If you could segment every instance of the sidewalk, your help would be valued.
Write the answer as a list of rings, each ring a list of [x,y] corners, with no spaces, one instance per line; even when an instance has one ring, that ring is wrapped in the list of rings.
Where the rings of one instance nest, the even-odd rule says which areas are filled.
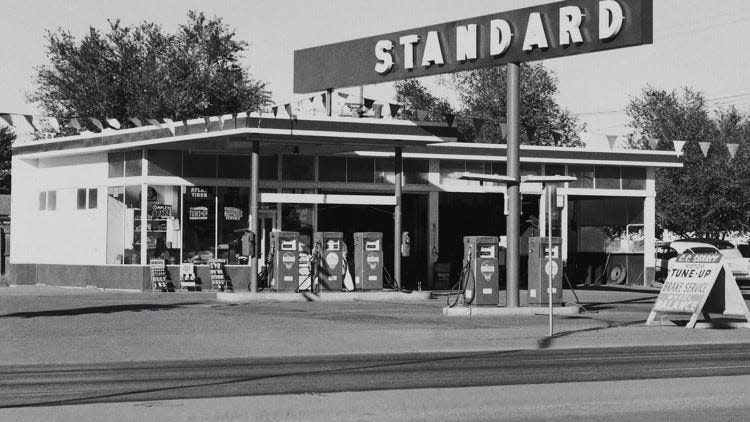
[[[198,359],[415,352],[508,350],[550,348],[577,348],[646,345],[667,345],[750,342],[750,329],[692,330],[679,327],[643,327],[658,290],[643,288],[605,288],[576,291],[585,311],[577,316],[555,318],[555,337],[547,338],[547,316],[447,317],[441,313],[447,298],[401,303],[360,301],[337,303],[326,302],[233,304],[219,302],[211,293],[138,293],[104,292],[94,289],[63,289],[47,287],[0,287],[0,360],[4,365]],[[564,298],[567,303],[576,300],[567,290]]]

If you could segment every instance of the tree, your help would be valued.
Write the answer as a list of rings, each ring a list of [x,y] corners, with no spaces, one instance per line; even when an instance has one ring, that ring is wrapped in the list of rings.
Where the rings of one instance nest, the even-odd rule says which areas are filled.
[[[396,100],[406,106],[403,118],[417,119],[415,109],[428,111],[428,119],[443,120],[446,113],[458,115],[457,124],[460,138],[471,142],[494,143],[505,143],[502,126],[505,122],[507,92],[506,66],[457,73],[446,83],[447,87],[458,92],[463,108],[457,111],[452,110],[447,100],[435,97],[416,79],[396,83]],[[585,128],[574,115],[559,105],[554,97],[557,92],[558,82],[555,76],[540,63],[522,64],[521,95],[521,143],[536,145],[573,146],[582,146],[580,135]],[[478,134],[474,122],[475,117],[484,121]]]
[[[403,80],[395,83],[396,94],[396,101],[404,105],[404,108],[401,115],[402,119],[415,120],[419,118],[416,110],[422,110],[427,112],[426,119],[429,120],[443,121],[446,114],[455,115],[455,112],[446,99],[439,98],[432,95],[424,85],[417,79]]]
[[[10,194],[11,190],[11,169],[12,147],[12,143],[15,138],[15,135],[9,126],[0,127],[0,194]]]
[[[661,169],[657,171],[657,223],[661,229],[665,229],[684,237],[723,237],[732,232],[746,232],[749,228],[750,203],[747,199],[750,192],[750,153],[744,140],[750,133],[750,121],[735,108],[716,111],[713,118],[703,94],[686,88],[679,91],[668,92],[647,86],[638,98],[632,99],[626,109],[630,122],[629,143],[635,147],[645,147],[650,139],[658,139],[658,149],[673,149],[672,140],[686,141],[683,151],[684,168],[675,169]],[[738,155],[732,161],[726,143],[741,143]],[[708,157],[704,156],[697,142],[712,142]]]
[[[579,123],[578,118],[559,105],[554,97],[557,93],[558,83],[556,76],[541,63],[523,63],[521,67],[521,142],[525,144],[563,146],[582,146],[580,135],[585,129],[585,125]],[[471,121],[470,117],[482,118],[486,120],[479,133],[474,133],[473,124],[469,134],[478,142],[497,143],[503,139],[500,125],[504,123],[507,110],[507,75],[506,66],[500,66],[455,74],[452,81],[465,107],[462,113],[465,121]]]
[[[175,34],[165,33],[161,27],[153,23],[145,22],[135,26],[123,26],[119,21],[109,22],[109,30],[104,34],[92,27],[79,43],[68,31],[60,30],[47,32],[47,57],[49,62],[36,68],[36,89],[27,96],[30,101],[38,103],[46,112],[57,117],[77,117],[116,118],[123,122],[133,116],[141,119],[167,117],[179,119],[255,110],[268,102],[269,96],[265,83],[252,79],[248,70],[239,63],[248,43],[236,39],[236,32],[223,23],[221,17],[207,18],[203,13],[189,11],[186,24],[180,25]]]

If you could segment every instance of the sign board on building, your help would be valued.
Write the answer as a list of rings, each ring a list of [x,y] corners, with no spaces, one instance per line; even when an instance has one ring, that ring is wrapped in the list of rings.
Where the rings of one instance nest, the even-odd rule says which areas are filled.
[[[456,72],[511,63],[533,61],[647,44],[652,44],[653,20],[653,0],[569,0],[381,35],[294,51],[294,93],[309,93],[328,89],[362,85]]]
[[[750,313],[735,279],[723,261],[722,255],[714,254],[684,254],[678,256],[675,262],[670,266],[667,278],[663,286],[647,321],[645,325],[652,325],[659,314],[681,316],[689,316],[688,328],[694,327],[700,315],[706,316],[711,313],[744,317],[750,323]]]

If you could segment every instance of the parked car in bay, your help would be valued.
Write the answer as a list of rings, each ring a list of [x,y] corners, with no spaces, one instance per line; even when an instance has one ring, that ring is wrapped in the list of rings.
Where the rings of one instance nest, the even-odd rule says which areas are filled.
[[[750,280],[750,259],[744,258],[736,246],[729,242],[723,240],[711,239],[687,239],[670,242],[661,242],[656,245],[656,280],[663,282],[666,278],[670,264],[675,261],[678,255],[687,253],[706,254],[721,254],[734,276],[738,280]]]

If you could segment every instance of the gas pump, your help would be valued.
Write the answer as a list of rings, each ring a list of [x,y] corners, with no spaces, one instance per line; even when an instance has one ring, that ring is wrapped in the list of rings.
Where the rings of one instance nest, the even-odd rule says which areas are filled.
[[[383,234],[376,232],[361,232],[359,233],[354,233],[354,254],[355,288],[359,290],[383,290],[383,251],[382,246]]]
[[[317,279],[318,285],[323,287],[325,290],[340,291],[343,289],[343,281],[344,255],[346,252],[346,247],[343,238],[343,233],[339,232],[317,232],[314,237],[314,244],[319,249],[321,256],[317,268]]]
[[[552,302],[554,306],[560,306],[562,303],[562,261],[561,252],[562,240],[558,237],[552,237],[551,241],[552,245],[551,251],[549,244],[551,238],[529,237],[528,284],[528,302],[530,306],[541,306],[549,304],[549,276],[552,275]]]
[[[465,304],[480,306],[498,306],[499,302],[499,238],[489,236],[465,236],[464,241],[464,255],[466,260],[465,265],[467,269],[464,274],[463,287]]]
[[[270,260],[272,267],[270,285],[270,290],[281,291],[294,291],[298,288],[299,266],[299,252],[298,248],[299,238],[299,233],[295,232],[271,232],[271,239]]]

